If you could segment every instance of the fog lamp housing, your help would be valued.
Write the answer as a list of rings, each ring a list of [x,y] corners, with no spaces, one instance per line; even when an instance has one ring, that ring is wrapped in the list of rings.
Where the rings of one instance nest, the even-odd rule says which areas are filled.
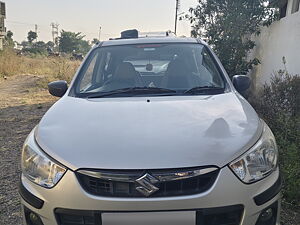
[[[44,225],[39,215],[29,209],[24,206],[24,213],[25,217],[26,225]]]
[[[263,210],[262,210],[256,223],[256,225],[276,225],[277,219],[278,206],[278,202],[277,201],[270,206]]]

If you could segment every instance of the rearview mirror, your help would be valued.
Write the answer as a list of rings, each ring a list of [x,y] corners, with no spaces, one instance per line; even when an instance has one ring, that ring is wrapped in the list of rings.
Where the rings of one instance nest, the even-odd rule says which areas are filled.
[[[234,77],[233,75],[232,82],[235,88],[239,93],[243,95],[248,88],[249,90],[249,88],[251,84],[251,80],[248,76],[242,75],[235,75]]]
[[[58,97],[62,97],[66,92],[68,88],[67,82],[62,80],[58,80],[60,81],[55,81],[48,84],[48,90],[51,95]]]

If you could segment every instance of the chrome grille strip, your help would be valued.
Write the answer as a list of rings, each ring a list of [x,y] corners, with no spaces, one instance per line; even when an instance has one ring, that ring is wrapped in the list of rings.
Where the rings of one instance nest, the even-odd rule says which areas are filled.
[[[83,174],[88,176],[97,178],[105,180],[123,182],[134,182],[135,180],[139,175],[137,174],[130,174],[124,173],[126,174],[118,173],[113,173],[96,171],[84,170],[79,170],[78,173]]]
[[[153,171],[149,170],[151,174],[151,175],[155,176],[158,180],[162,182],[169,181],[181,180],[191,178],[202,175],[218,170],[218,168],[214,167],[208,167],[210,168],[192,169],[187,169],[186,171],[182,169],[178,169],[178,171],[170,172],[172,171],[165,171],[167,172],[153,170]],[[110,181],[127,182],[135,182],[137,178],[138,178],[143,174],[143,170],[139,173],[135,172],[130,173],[130,172],[125,173],[119,172],[94,171],[92,171],[94,170],[78,170],[77,172],[88,176],[97,178]]]
[[[152,172],[151,174],[155,176],[158,180],[163,181],[170,181],[186,179],[191,178],[209,173],[214,171],[218,169],[214,167],[211,168],[207,168],[192,170],[178,172],[168,173],[158,173]]]

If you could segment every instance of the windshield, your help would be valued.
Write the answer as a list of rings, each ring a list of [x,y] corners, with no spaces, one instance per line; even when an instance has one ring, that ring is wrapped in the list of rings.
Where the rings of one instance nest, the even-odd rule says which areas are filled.
[[[224,82],[213,57],[209,52],[206,47],[200,44],[145,44],[143,45],[128,45],[101,47],[93,50],[83,66],[73,86],[76,97],[98,96],[96,94],[115,92],[121,90],[123,92],[117,92],[118,96],[130,91],[132,95],[139,95],[142,93],[150,96],[153,91],[156,94],[162,91],[165,95],[168,93],[187,94],[190,89],[192,94],[202,94],[210,90],[224,90]],[[113,96],[105,94],[100,96]]]

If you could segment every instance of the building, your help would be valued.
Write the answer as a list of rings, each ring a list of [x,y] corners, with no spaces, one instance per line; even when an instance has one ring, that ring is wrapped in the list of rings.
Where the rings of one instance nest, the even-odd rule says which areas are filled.
[[[5,3],[0,1],[0,50],[4,49],[3,48],[3,40],[6,34],[6,29],[4,21],[5,21],[6,16],[6,12]]]
[[[283,56],[286,63],[286,69],[292,74],[300,74],[300,12],[299,8],[300,0],[274,0],[270,1],[271,5],[280,7],[280,20],[273,23],[268,27],[263,27],[260,35],[254,38],[256,45],[250,55],[250,59],[255,57],[260,60],[261,64],[251,71],[251,75],[253,78],[256,86],[260,86],[266,82],[270,81],[271,76],[274,72],[285,68],[283,61]]]

